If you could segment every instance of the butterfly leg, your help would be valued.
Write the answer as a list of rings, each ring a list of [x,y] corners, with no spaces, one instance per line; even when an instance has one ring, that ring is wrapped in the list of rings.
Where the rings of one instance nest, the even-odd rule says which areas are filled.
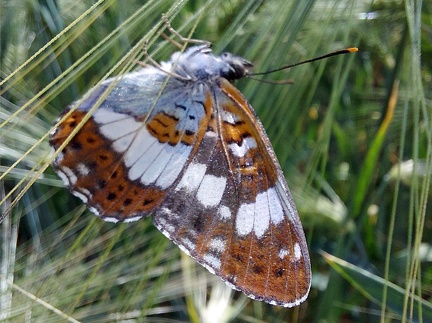
[[[143,67],[153,66],[159,70],[173,77],[187,81],[191,80],[182,76],[176,73],[168,71],[162,68],[162,66],[150,56],[147,50],[147,46],[148,42],[146,41],[144,44],[143,49],[144,55],[146,59],[150,62],[150,64],[140,61],[136,61],[137,64]]]
[[[205,45],[209,47],[211,46],[211,43],[207,41],[198,39],[188,38],[184,37],[174,29],[171,25],[169,20],[165,14],[162,14],[162,19],[170,33],[177,37],[181,42],[194,44]],[[164,34],[162,34],[162,36],[176,46],[181,49],[184,47],[179,43],[177,42],[171,38]]]

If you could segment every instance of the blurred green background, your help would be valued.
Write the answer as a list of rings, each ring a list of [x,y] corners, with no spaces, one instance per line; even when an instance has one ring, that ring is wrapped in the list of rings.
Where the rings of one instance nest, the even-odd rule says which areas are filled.
[[[172,322],[176,321],[211,322],[309,322],[432,321],[432,272],[430,184],[432,169],[432,103],[432,3],[425,1],[293,1],[289,0],[137,1],[1,0],[0,5],[1,28],[0,33],[0,178],[1,210],[6,217],[1,226],[0,321],[54,322],[63,321],[103,322],[126,321]],[[175,48],[157,34],[163,29],[161,14],[165,12],[175,28],[186,36],[197,25],[192,37],[211,41],[215,52],[229,51],[252,61],[257,73],[347,47],[359,47],[358,53],[328,59],[265,76],[266,80],[294,80],[290,85],[267,84],[248,79],[239,80],[236,85],[249,100],[266,128],[298,207],[308,241],[313,271],[312,289],[306,302],[294,309],[280,308],[254,301],[230,289],[191,260],[154,228],[150,218],[127,224],[105,223],[91,214],[80,201],[68,192],[50,167],[50,150],[47,138],[53,122],[63,109],[108,74],[114,75],[137,68],[136,59],[142,59],[142,41],[149,41],[149,53],[156,61],[167,60]]]

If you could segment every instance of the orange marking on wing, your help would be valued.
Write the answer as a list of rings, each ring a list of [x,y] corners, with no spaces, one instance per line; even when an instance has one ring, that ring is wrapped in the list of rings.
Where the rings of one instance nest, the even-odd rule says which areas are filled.
[[[57,149],[66,139],[76,127],[80,122],[86,113],[81,111],[74,111],[69,116],[56,130],[54,134],[50,139],[50,143]],[[99,148],[102,144],[98,139],[96,135],[90,132],[89,126],[86,122],[81,129],[83,134],[81,139],[89,148],[94,149]]]
[[[238,123],[234,125],[228,123],[224,123],[223,125],[225,137],[228,142],[230,142],[234,141],[240,144],[242,143],[244,138],[251,136],[251,135],[254,131],[247,123],[243,122],[244,123]],[[224,108],[226,107],[225,105]]]
[[[220,274],[247,294],[252,294],[286,303],[291,303],[300,298],[307,293],[309,287],[310,277],[310,268],[305,262],[304,254],[299,259],[295,259],[294,245],[298,242],[294,231],[286,222],[282,229],[273,227],[270,234],[265,236],[259,240],[251,233],[243,239],[233,239],[225,251],[223,257],[223,267]],[[287,256],[281,258],[279,254],[282,248],[289,248]],[[262,278],[267,277],[264,285]],[[250,254],[253,249],[253,255]]]
[[[162,112],[155,116],[148,122],[146,126],[148,131],[156,138],[162,143],[168,143],[174,146],[180,141],[188,145],[192,145],[196,139],[196,134],[192,132],[188,131],[181,132],[178,128],[179,119]]]
[[[197,140],[192,152],[191,151],[191,156],[194,156],[196,152],[199,147],[199,144],[202,140],[206,131],[209,126],[215,129],[215,120],[212,120],[213,104],[213,102],[212,97],[210,93],[207,93],[206,98],[204,102],[205,115],[199,122],[199,130],[197,134],[196,135]]]
[[[223,141],[229,143],[234,142],[241,146],[245,138],[250,137],[256,141],[257,147],[248,149],[244,156],[239,157],[231,154],[229,149],[225,144],[225,150],[230,156],[231,163],[230,167],[236,167],[235,171],[239,172],[246,177],[253,176],[260,174],[265,174],[265,182],[260,183],[258,178],[252,179],[253,184],[258,184],[261,188],[266,189],[273,186],[277,181],[277,171],[275,167],[276,159],[272,150],[271,145],[261,125],[247,101],[238,89],[225,79],[221,79],[221,89],[227,96],[227,100],[221,100],[221,109],[233,114],[239,119],[234,125],[226,122],[221,122],[222,135]]]
[[[83,194],[88,198],[87,204],[97,209],[101,216],[113,216],[120,220],[124,220],[130,217],[147,215],[160,205],[166,196],[166,192],[152,187],[145,187],[137,182],[130,181],[126,170],[121,160],[121,156],[111,149],[111,142],[99,134],[97,125],[91,117],[72,139],[63,151],[63,158],[59,161],[54,163],[54,167],[60,171],[65,167],[70,169],[77,178],[76,183],[70,183],[70,189]],[[50,142],[54,149],[58,149],[84,116],[85,112],[77,110],[73,112],[69,118],[62,123],[51,138]],[[81,171],[79,164],[86,168],[87,174]]]
[[[130,182],[124,170],[123,166],[119,166],[112,175],[110,179],[103,188],[103,190],[97,190],[89,202],[89,204],[97,206],[97,207],[101,213],[103,209],[106,216],[114,214],[117,219],[121,220],[140,215],[145,216],[152,212],[163,200],[166,194],[164,191],[154,188],[149,187],[145,188],[135,183]],[[81,181],[80,186],[85,184]]]

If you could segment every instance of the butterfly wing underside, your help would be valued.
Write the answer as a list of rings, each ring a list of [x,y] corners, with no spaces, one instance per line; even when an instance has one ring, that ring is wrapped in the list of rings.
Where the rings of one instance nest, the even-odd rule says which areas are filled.
[[[151,214],[165,199],[204,133],[210,112],[204,108],[210,105],[194,97],[182,83],[173,78],[165,84],[167,75],[153,68],[146,68],[141,71],[124,75],[121,79],[109,79],[100,86],[90,91],[90,95],[73,111],[66,109],[61,117],[66,118],[50,136],[50,144],[56,151],[67,140],[96,102],[108,91],[106,98],[82,127],[53,161],[53,167],[69,189],[86,203],[91,211],[105,220],[114,222],[123,221],[130,222]],[[112,81],[117,83],[112,88]],[[159,92],[164,85],[164,91]]]
[[[212,106],[213,115],[210,119],[204,136],[191,160],[186,166],[178,183],[155,213],[154,218],[155,225],[186,252],[232,287],[243,292],[252,298],[287,307],[298,305],[305,299],[309,291],[311,275],[309,257],[304,235],[297,212],[272,148],[261,124],[243,95],[225,79],[221,78],[219,85],[213,88]]]

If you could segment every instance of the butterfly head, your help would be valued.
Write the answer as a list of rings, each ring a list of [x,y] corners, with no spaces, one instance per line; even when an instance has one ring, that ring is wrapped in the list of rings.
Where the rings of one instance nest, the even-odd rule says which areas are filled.
[[[249,68],[253,67],[253,64],[247,60],[239,56],[237,56],[227,52],[225,52],[219,57],[231,67],[226,71],[221,71],[221,76],[229,80],[230,81],[234,80],[239,79],[248,75],[249,73]]]

